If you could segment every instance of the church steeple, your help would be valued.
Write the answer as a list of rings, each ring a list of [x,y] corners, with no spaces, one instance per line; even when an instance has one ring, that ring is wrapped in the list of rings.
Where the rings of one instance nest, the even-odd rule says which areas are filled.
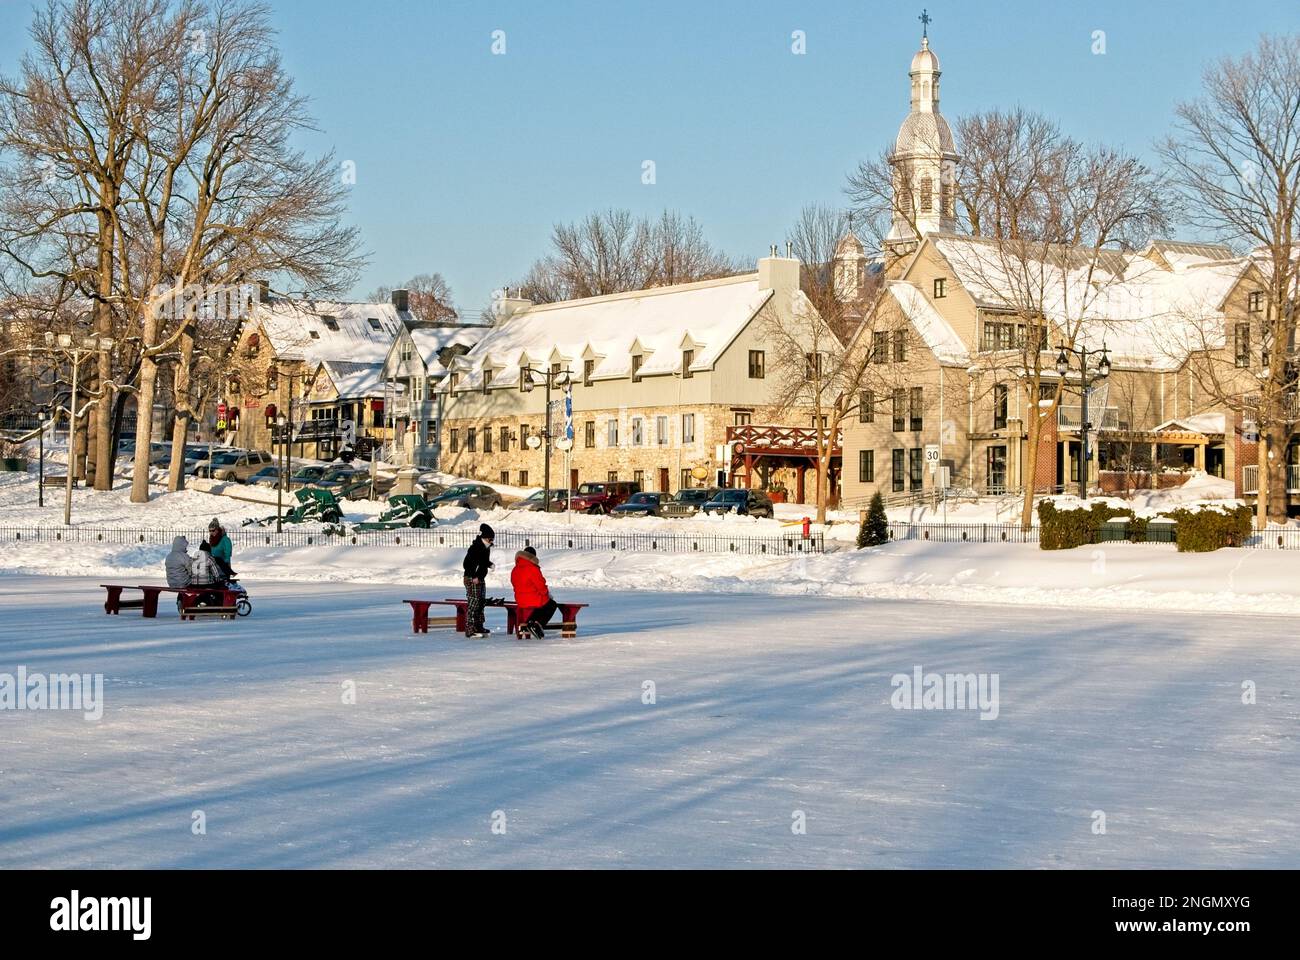
[[[928,35],[929,15],[924,10],[920,17],[923,27],[921,46],[912,59],[909,70],[911,111],[901,126],[890,159],[894,174],[894,206],[891,230],[885,243],[897,256],[914,249],[922,235],[932,232],[951,231],[956,229],[954,186],[958,157],[950,128],[939,110],[939,79],[941,75],[939,60],[930,47]]]

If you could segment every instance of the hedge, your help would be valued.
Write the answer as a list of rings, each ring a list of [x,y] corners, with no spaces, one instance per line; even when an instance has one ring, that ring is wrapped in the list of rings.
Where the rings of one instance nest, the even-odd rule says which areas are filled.
[[[1099,542],[1101,525],[1109,520],[1122,517],[1128,519],[1127,540],[1134,542],[1144,542],[1151,518],[1138,518],[1131,509],[1095,502],[1087,509],[1060,510],[1053,502],[1045,500],[1038,505],[1041,548],[1047,550],[1067,549]],[[1182,507],[1159,516],[1175,522],[1175,542],[1179,552],[1205,552],[1227,547],[1240,547],[1251,534],[1253,511],[1248,505],[1228,509],[1207,509],[1194,511]]]
[[[1101,524],[1113,518],[1123,517],[1132,522],[1136,516],[1131,509],[1114,507],[1103,502],[1093,502],[1088,509],[1059,510],[1052,501],[1044,500],[1039,503],[1038,508],[1040,523],[1040,547],[1045,550],[1067,549],[1098,542]],[[1134,532],[1130,528],[1130,539]],[[1145,523],[1142,528],[1145,536]]]
[[[1251,534],[1253,513],[1251,507],[1243,505],[1228,509],[1207,509],[1196,511],[1180,508],[1167,514],[1168,518],[1176,521],[1175,540],[1179,552],[1209,552],[1225,547],[1240,547]]]

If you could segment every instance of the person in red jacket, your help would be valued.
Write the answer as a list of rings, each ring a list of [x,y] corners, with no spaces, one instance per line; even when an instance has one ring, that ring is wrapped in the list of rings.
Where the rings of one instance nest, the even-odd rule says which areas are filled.
[[[551,596],[545,579],[541,571],[536,551],[529,545],[516,554],[516,562],[510,576],[516,602],[519,606],[534,608],[523,626],[523,631],[537,639],[543,639],[545,626],[556,611],[558,606]]]

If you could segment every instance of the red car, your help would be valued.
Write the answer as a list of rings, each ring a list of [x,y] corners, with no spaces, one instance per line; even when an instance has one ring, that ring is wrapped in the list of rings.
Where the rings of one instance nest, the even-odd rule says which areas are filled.
[[[571,508],[576,511],[597,514],[608,513],[625,502],[634,494],[642,491],[639,482],[613,481],[611,482],[594,482],[581,484],[572,497]]]

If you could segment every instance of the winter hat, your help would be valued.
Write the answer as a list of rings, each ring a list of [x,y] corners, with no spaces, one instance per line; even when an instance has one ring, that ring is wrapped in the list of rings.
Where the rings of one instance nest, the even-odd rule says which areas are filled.
[[[487,523],[481,524],[479,529],[481,537],[487,539],[494,539],[494,531]]]
[[[189,548],[189,543],[187,538],[183,536],[178,536],[173,539],[172,550],[177,551],[187,552]]]
[[[206,541],[200,543],[199,549],[201,552],[210,553],[212,549],[211,544]]]
[[[536,559],[537,554],[535,549],[530,545],[523,548],[522,552],[527,554]]]
[[[218,519],[214,517],[210,522],[208,526],[209,531],[221,529],[221,526]]]

